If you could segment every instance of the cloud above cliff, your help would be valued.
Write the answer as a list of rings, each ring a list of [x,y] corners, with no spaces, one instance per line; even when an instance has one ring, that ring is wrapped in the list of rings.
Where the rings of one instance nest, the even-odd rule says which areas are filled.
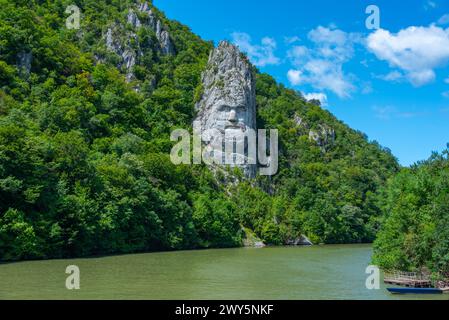
[[[294,70],[292,69],[288,71],[287,76],[288,79],[290,83],[294,86],[295,86],[299,85],[303,83],[305,79],[302,76],[302,72],[298,70]]]
[[[261,40],[261,44],[253,44],[250,35],[246,33],[240,32],[235,32],[231,34],[232,42],[240,48],[240,50],[246,53],[251,61],[255,66],[262,67],[269,65],[276,65],[280,63],[280,59],[275,56],[274,52],[277,48],[277,44],[274,39],[269,37],[265,37]]]
[[[378,59],[385,61],[393,68],[401,70],[408,81],[416,87],[422,86],[435,80],[436,75],[434,70],[447,64],[449,60],[449,28],[445,29],[432,25],[428,27],[418,27],[412,26],[402,30],[397,33],[392,33],[387,30],[380,29],[368,36],[366,43],[368,50],[375,54]],[[392,77],[391,80],[397,80],[397,77]],[[395,75],[399,75],[398,70]]]
[[[350,98],[353,93],[359,92],[363,94],[372,93],[375,89],[371,84],[367,87],[362,85],[367,82],[370,75],[354,66],[354,60],[369,61],[373,64],[388,66],[389,70],[380,75],[370,71],[372,80],[380,80],[396,83],[408,82],[415,87],[420,87],[435,81],[437,69],[447,66],[449,62],[449,28],[445,29],[442,25],[449,23],[449,15],[443,15],[437,22],[428,26],[413,26],[405,27],[397,32],[381,29],[365,35],[354,32],[346,32],[333,26],[326,27],[319,26],[309,31],[301,37],[297,36],[285,37],[281,47],[286,48],[285,58],[280,59],[275,51],[279,48],[274,38],[266,37],[262,38],[260,43],[253,41],[248,33],[236,32],[231,35],[233,41],[251,60],[258,67],[287,63],[286,75],[290,84],[303,90],[321,92],[326,94],[333,93],[340,98]]]
[[[312,45],[310,47],[302,46],[294,46],[288,51],[287,56],[294,68],[288,71],[287,77],[292,85],[309,84],[314,88],[320,90],[328,90],[333,92],[338,96],[342,98],[347,98],[356,89],[352,82],[354,76],[344,72],[343,67],[344,63],[348,62],[354,55],[354,44],[360,39],[358,35],[351,33],[347,33],[341,30],[319,26],[308,33],[308,38]]]

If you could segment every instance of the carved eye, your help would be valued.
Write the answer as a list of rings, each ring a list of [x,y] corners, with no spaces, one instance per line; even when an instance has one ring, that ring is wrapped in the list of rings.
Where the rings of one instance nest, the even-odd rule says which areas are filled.
[[[236,105],[232,106],[232,110],[233,109],[237,110],[246,109],[246,105],[244,104],[238,104],[240,105]]]

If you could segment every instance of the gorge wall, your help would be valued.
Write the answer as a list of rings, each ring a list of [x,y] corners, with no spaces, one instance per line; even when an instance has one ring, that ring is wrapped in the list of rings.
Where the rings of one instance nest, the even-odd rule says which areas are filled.
[[[206,69],[202,77],[203,94],[196,107],[198,113],[196,119],[201,125],[201,132],[207,132],[207,130],[216,130],[224,136],[224,144],[228,143],[229,136],[235,137],[237,141],[244,139],[248,129],[256,130],[256,104],[255,81],[251,65],[245,56],[241,53],[237,47],[223,40],[211,53]],[[235,160],[236,166],[242,168],[246,177],[253,178],[256,174],[256,164],[248,164],[248,154],[242,154],[233,151],[231,155]],[[205,139],[206,148],[215,150],[215,157],[220,158],[224,156],[221,151],[223,142],[215,136],[206,134]]]

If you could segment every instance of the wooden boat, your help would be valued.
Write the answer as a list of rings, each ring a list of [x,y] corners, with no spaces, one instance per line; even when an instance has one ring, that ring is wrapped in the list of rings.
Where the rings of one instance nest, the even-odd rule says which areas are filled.
[[[436,288],[429,288],[409,287],[396,287],[392,288],[387,288],[387,289],[390,293],[397,294],[442,294],[443,290]]]
[[[432,288],[432,282],[429,277],[422,274],[411,272],[393,271],[395,272],[385,272],[384,278],[384,282],[387,284],[416,288]]]

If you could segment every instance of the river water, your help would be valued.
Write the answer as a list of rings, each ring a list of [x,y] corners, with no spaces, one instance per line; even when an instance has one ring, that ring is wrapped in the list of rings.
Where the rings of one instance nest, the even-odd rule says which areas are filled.
[[[0,299],[440,299],[449,300],[449,295],[414,296],[390,295],[382,283],[380,290],[368,290],[364,284],[368,275],[364,271],[369,264],[372,251],[370,245],[329,245],[329,246],[246,248],[149,253],[81,259],[34,261],[0,264]],[[65,270],[68,265],[77,265],[80,270],[80,290],[67,290],[65,286],[66,278]]]

